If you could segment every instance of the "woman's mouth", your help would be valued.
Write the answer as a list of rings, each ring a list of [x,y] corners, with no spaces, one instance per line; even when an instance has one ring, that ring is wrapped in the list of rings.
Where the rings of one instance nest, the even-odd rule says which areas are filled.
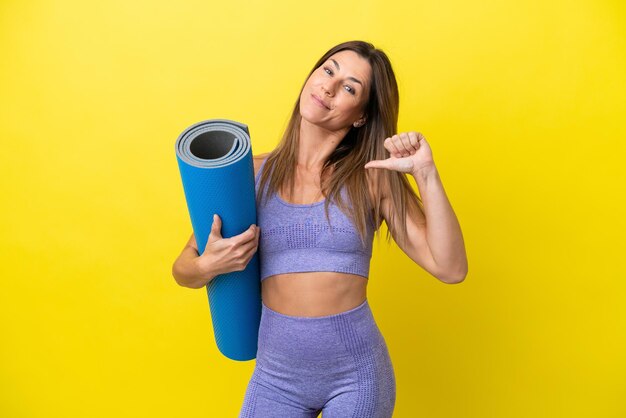
[[[325,108],[326,110],[330,110],[330,108],[323,103],[316,95],[312,94],[311,96],[314,102],[320,106],[321,107]]]

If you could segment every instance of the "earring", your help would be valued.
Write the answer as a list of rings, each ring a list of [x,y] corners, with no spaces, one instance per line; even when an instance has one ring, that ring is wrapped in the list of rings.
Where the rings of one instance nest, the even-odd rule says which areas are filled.
[[[356,122],[352,125],[357,128],[362,126],[365,123],[361,122]]]

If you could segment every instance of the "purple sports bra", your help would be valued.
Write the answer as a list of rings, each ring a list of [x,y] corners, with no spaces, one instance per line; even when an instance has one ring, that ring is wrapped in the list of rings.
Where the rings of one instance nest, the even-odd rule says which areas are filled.
[[[326,271],[349,273],[368,277],[371,257],[374,229],[371,214],[367,223],[366,246],[362,244],[357,230],[349,218],[333,203],[329,204],[330,225],[324,213],[324,200],[310,204],[292,204],[281,199],[276,192],[257,206],[257,224],[261,229],[258,250],[260,261],[260,271],[261,281],[270,276],[282,273]],[[260,176],[266,160],[264,160],[255,178],[255,191],[258,191]],[[344,188],[341,192],[345,202],[348,202]]]

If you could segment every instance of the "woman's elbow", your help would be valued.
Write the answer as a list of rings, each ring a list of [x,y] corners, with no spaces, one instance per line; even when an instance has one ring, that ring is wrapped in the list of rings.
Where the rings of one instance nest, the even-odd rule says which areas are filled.
[[[178,258],[172,265],[171,273],[174,279],[177,284],[182,287],[191,288],[199,288],[196,284],[192,282],[184,275],[180,272],[178,264]]]
[[[442,277],[439,277],[440,279],[441,280],[448,284],[456,284],[460,283],[464,281],[467,275],[468,271],[467,267],[464,267],[459,270],[451,272],[447,274]]]

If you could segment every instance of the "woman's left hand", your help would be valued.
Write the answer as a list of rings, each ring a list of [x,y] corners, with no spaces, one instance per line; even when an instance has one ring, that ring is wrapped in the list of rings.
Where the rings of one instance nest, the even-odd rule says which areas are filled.
[[[432,153],[429,145],[421,133],[411,131],[409,132],[397,134],[385,139],[384,146],[391,155],[390,158],[383,160],[373,160],[367,163],[363,168],[383,168],[408,173],[416,173],[423,168],[434,167],[434,163]]]

